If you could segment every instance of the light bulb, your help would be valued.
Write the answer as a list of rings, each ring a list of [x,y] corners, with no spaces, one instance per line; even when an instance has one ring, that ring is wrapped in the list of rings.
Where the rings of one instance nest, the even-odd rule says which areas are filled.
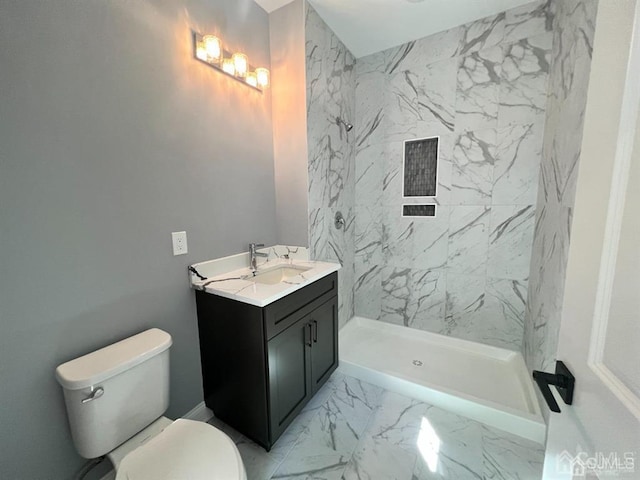
[[[203,44],[199,42],[196,48],[196,57],[201,60],[203,61],[207,61],[207,52]]]
[[[246,76],[246,83],[252,86],[257,88],[258,85],[257,80],[257,76],[255,72],[248,72]]]
[[[241,53],[234,53],[232,57],[234,64],[235,72],[236,76],[241,77],[245,77],[247,74],[248,59],[246,55]]]
[[[222,62],[222,70],[230,75],[235,75],[236,72],[235,69],[234,61],[230,58],[224,58]]]
[[[269,86],[269,70],[265,68],[256,68],[255,72],[257,77],[257,83],[260,88],[265,88]]]
[[[205,35],[203,38],[203,43],[207,56],[207,60],[212,63],[219,63],[222,56],[222,47],[220,39],[218,37],[211,35]]]

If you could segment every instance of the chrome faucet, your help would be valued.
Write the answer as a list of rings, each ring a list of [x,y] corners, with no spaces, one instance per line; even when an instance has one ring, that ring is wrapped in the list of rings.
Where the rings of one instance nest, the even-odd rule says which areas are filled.
[[[249,243],[250,266],[250,270],[255,274],[257,270],[257,257],[267,257],[269,254],[258,252],[257,253],[256,248],[264,247],[264,244]]]

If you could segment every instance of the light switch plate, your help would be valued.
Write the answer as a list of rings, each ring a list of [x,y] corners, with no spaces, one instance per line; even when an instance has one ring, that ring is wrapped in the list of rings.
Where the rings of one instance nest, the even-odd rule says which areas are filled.
[[[188,254],[187,237],[186,231],[182,231],[180,232],[172,232],[172,236],[173,254],[174,256]]]

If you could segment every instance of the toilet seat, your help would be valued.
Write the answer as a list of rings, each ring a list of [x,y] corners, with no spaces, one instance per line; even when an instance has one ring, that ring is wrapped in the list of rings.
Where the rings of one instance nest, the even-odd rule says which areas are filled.
[[[116,480],[247,480],[243,464],[236,446],[228,436],[211,425],[197,421],[178,419],[146,443],[127,454],[121,461],[116,473]]]

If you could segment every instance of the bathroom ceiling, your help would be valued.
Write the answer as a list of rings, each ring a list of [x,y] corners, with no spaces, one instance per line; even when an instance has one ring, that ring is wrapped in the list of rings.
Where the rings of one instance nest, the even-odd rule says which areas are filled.
[[[353,54],[358,58],[373,53],[481,18],[531,2],[531,0],[309,0],[313,7]],[[293,0],[254,0],[269,13]]]

